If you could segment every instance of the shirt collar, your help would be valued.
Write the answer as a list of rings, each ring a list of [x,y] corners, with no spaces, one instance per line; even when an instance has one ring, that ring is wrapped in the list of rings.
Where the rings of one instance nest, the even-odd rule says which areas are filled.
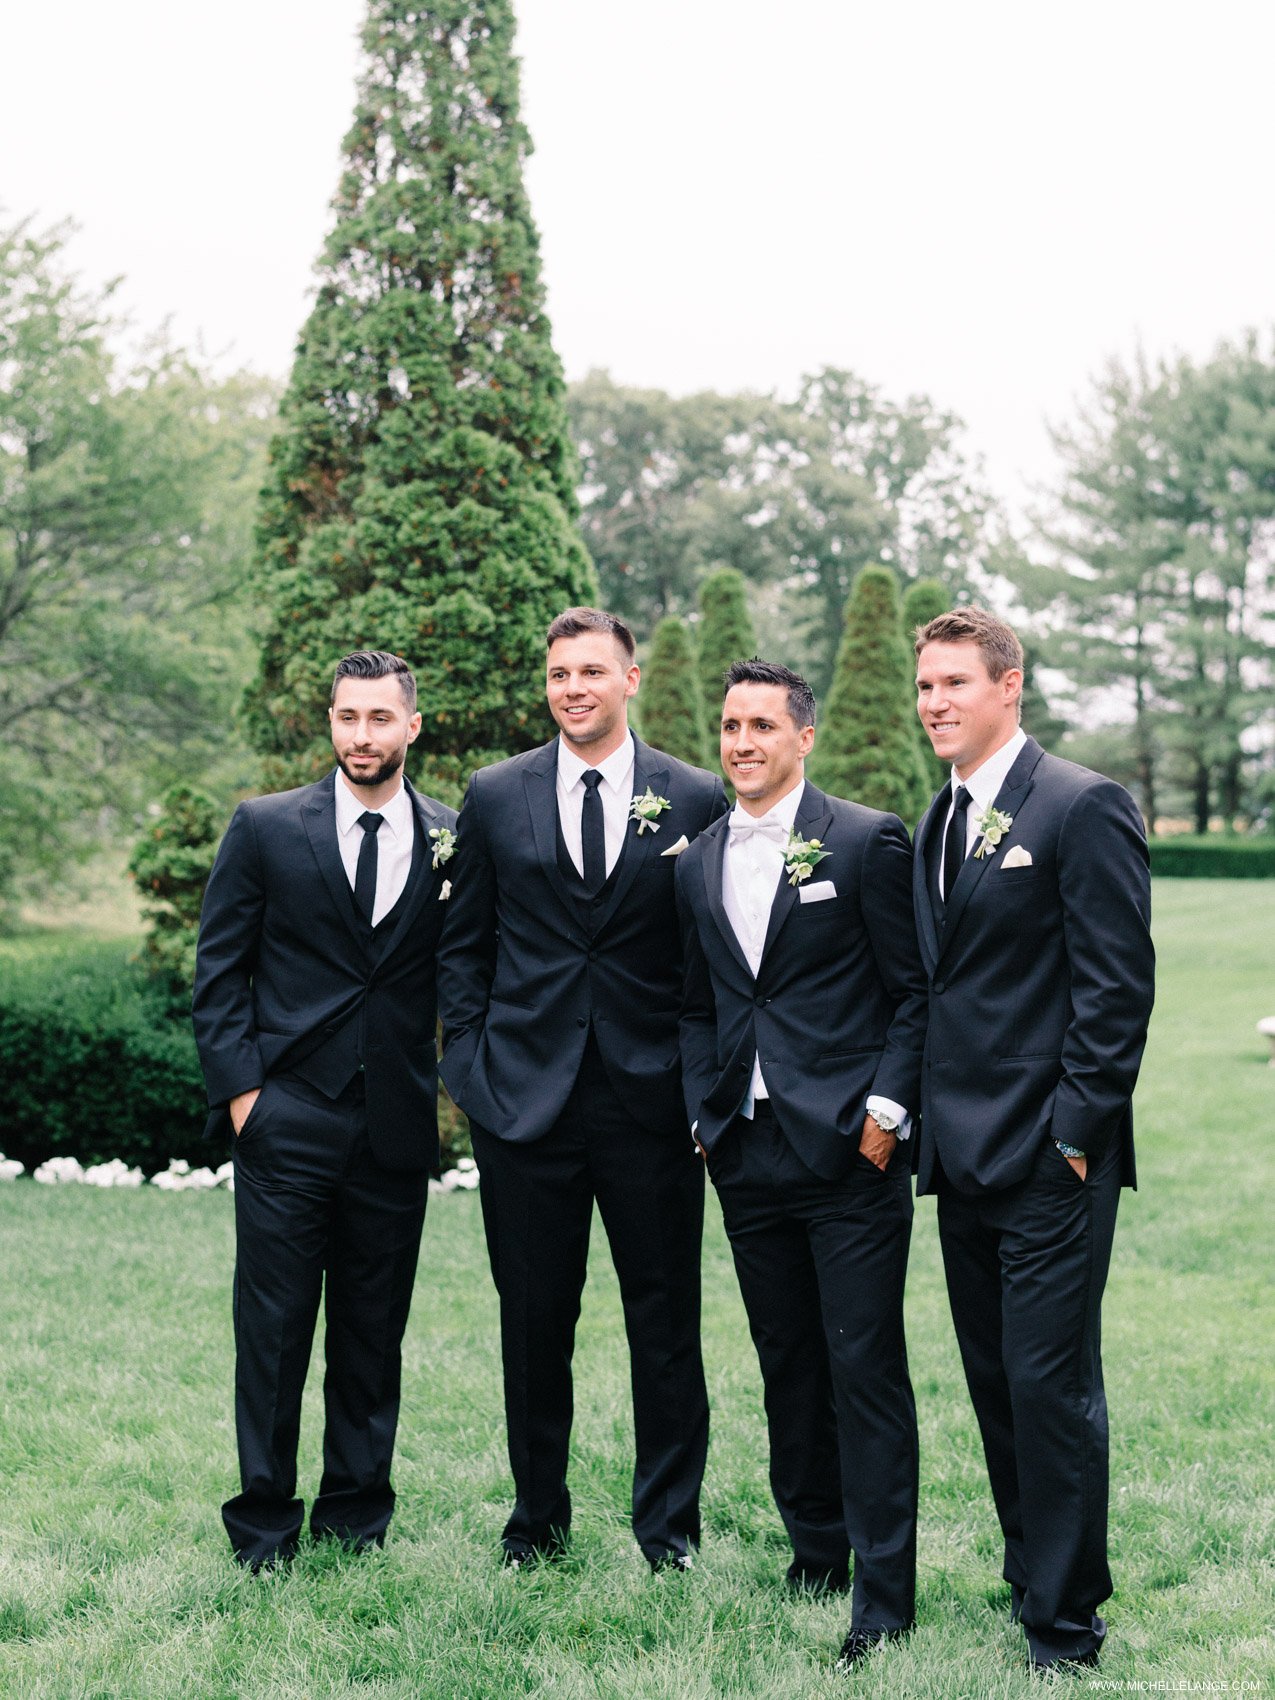
[[[604,781],[613,792],[620,793],[627,785],[631,790],[631,776],[635,758],[635,746],[631,731],[621,745],[604,760],[595,764],[583,760],[567,748],[560,735],[558,741],[557,768],[559,781],[565,792],[580,783],[583,773],[595,765],[603,776]]]
[[[959,780],[953,770],[951,784],[953,796],[958,785],[964,784],[975,806],[980,813],[993,804],[1026,741],[1026,733],[1019,727],[1009,741],[989,757],[965,780]]]
[[[737,802],[731,812],[729,825],[734,826],[736,822],[771,821],[778,822],[790,835],[794,828],[796,815],[805,792],[807,782],[803,780],[760,817],[752,816]]]
[[[365,804],[358,796],[338,768],[335,777],[335,806],[337,831],[343,837],[355,829],[362,814],[367,811]],[[397,838],[411,826],[411,804],[408,792],[400,777],[399,790],[378,810],[371,811],[382,815],[384,823],[382,829]]]

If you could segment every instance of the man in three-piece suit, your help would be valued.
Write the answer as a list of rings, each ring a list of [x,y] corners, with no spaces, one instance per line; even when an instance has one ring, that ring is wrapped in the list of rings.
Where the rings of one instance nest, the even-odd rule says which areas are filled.
[[[223,1507],[223,1519],[237,1558],[256,1570],[294,1552],[305,1509],[296,1495],[296,1459],[302,1394],[322,1290],[326,1316],[324,1468],[310,1530],[362,1547],[382,1542],[395,1505],[390,1470],[400,1399],[401,1344],[412,1292],[430,1173],[437,1171],[435,962],[455,812],[414,791],[402,773],[404,755],[420,729],[414,676],[397,656],[357,651],[337,667],[329,713],[338,770],[310,786],[240,804],[218,852],[203,905],[194,992],[195,1032],[213,1111],[209,1127],[234,1139],[236,1422],[242,1490]]]
[[[547,698],[560,735],[548,745],[475,773],[462,808],[440,972],[444,1081],[471,1124],[491,1266],[499,1295],[508,1441],[516,1498],[501,1539],[508,1564],[561,1552],[572,1519],[566,1469],[572,1413],[572,1355],[595,1199],[617,1271],[631,1356],[636,1453],[632,1513],[636,1541],[653,1568],[685,1567],[699,1535],[699,1495],[706,1454],[708,1413],[699,1339],[699,1278],[704,1183],[681,1103],[677,1040],[682,963],[672,889],[677,852],[726,808],[721,780],[649,748],[628,731],[627,703],[639,684],[632,634],[620,619],[593,609],[571,609],[552,623],[547,636]]]
[[[918,1467],[916,1415],[904,1344],[903,1291],[913,1215],[907,1140],[919,1102],[926,988],[911,916],[911,846],[897,817],[826,795],[804,780],[804,760],[814,742],[815,701],[807,683],[785,667],[753,659],[730,667],[721,721],[721,763],[739,798],[733,811],[702,834],[679,860],[676,887],[687,963],[681,1037],[686,1106],[720,1200],[765,1387],[774,1495],[794,1549],[788,1578],[796,1585],[843,1587],[854,1554],[852,1621],[838,1664],[845,1668],[911,1626],[914,1617]]]
[[[982,610],[965,608],[933,620],[916,635],[918,711],[939,758],[952,763],[952,780],[936,797],[916,833],[913,900],[931,991],[922,1100],[919,1190],[935,1192],[951,1308],[1005,1543],[1004,1572],[1035,1668],[1095,1665],[1106,1627],[1096,1610],[1112,1589],[1107,1560],[1108,1426],[1100,1356],[1100,1304],[1111,1253],[1120,1187],[1135,1184],[1131,1108],[1153,997],[1148,854],[1141,817],[1125,789],[1093,772],[1046,754],[1018,725],[1023,655],[1013,630]]]

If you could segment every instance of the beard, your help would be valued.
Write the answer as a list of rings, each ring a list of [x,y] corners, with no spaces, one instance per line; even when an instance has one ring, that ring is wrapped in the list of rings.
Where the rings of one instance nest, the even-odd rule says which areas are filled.
[[[369,788],[375,788],[392,778],[402,767],[406,751],[406,745],[390,753],[378,767],[361,772],[353,771],[343,756],[337,753],[337,763],[343,774],[352,786]]]

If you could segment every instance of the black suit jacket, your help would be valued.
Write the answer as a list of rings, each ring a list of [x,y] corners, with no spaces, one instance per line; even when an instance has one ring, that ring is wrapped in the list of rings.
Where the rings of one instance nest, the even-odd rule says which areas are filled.
[[[237,808],[217,854],[202,908],[193,1007],[195,1033],[212,1107],[209,1131],[230,1133],[228,1101],[283,1070],[297,1069],[326,1090],[325,1049],[352,1042],[364,1068],[369,1137],[378,1162],[395,1170],[438,1169],[435,952],[447,905],[441,898],[449,867],[434,868],[429,829],[455,825],[456,812],[407,786],[417,816],[418,853],[397,913],[373,934],[361,926],[339,852],[335,820],[334,773],[308,787],[249,800]]]
[[[702,1145],[710,1151],[739,1111],[758,1055],[779,1123],[802,1160],[821,1177],[839,1179],[857,1154],[869,1094],[876,1092],[918,1112],[927,989],[911,916],[911,846],[899,818],[826,795],[807,782],[796,816],[796,829],[804,839],[818,838],[829,853],[810,878],[835,884],[836,897],[805,904],[783,873],[773,904],[758,975],[754,978],[728,919],[723,900],[723,870],[730,821],[719,820],[678,861],[677,894],[687,964],[681,1037],[686,1108]]]
[[[544,1136],[559,1117],[576,1079],[591,1025],[610,1080],[637,1121],[686,1138],[676,1038],[683,969],[673,890],[676,856],[665,854],[682,836],[691,841],[726,808],[722,780],[635,741],[634,795],[649,789],[670,801],[654,832],[630,824],[624,852],[603,898],[589,909],[560,868],[557,849],[557,741],[480,771],[472,777],[461,813],[451,902],[440,952],[440,1006],[444,1027],[441,1071],[451,1096],[474,1121],[498,1137],[523,1143]]]
[[[937,1158],[951,1183],[963,1193],[1003,1190],[1026,1177],[1045,1138],[1054,1137],[1098,1160],[1114,1139],[1122,1144],[1122,1180],[1134,1185],[1131,1097],[1140,1065],[1154,993],[1154,955],[1150,935],[1149,858],[1141,816],[1123,787],[1085,768],[1046,754],[1028,737],[994,804],[1013,821],[992,854],[965,859],[940,922],[935,915],[927,869],[951,799],[947,787],[935,798],[916,832],[914,899],[920,942],[931,984],[918,1189],[931,1189]],[[1030,866],[1004,867],[1006,855],[1016,845],[1032,856]]]

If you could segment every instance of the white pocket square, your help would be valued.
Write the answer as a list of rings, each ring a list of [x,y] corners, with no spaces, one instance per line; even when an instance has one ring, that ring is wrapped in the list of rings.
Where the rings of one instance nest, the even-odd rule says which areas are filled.
[[[689,847],[689,842],[684,833],[676,842],[659,854],[664,857],[679,855]]]
[[[1034,863],[1030,852],[1020,845],[1014,845],[1007,851],[1000,865],[1004,869],[1030,866]]]
[[[451,893],[451,884],[450,880],[444,880],[440,888],[438,901],[445,901],[449,900]]]
[[[837,896],[835,884],[829,880],[825,880],[798,887],[799,901],[803,904],[829,900]]]

